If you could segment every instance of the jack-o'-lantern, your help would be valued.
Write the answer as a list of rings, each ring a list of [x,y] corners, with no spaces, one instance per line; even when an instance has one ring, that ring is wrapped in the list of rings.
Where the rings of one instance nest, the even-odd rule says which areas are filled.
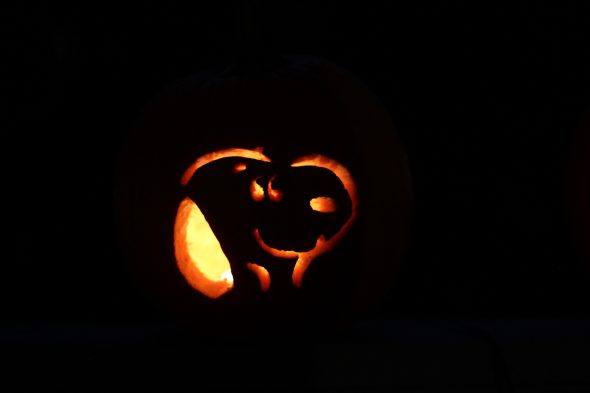
[[[151,104],[130,134],[122,156],[118,197],[123,243],[140,283],[166,308],[201,321],[245,316],[251,318],[300,318],[311,316],[344,315],[369,309],[384,299],[402,259],[410,209],[409,177],[405,156],[386,111],[360,82],[330,62],[309,57],[279,56],[245,67],[239,63],[222,72],[192,77],[175,84]]]

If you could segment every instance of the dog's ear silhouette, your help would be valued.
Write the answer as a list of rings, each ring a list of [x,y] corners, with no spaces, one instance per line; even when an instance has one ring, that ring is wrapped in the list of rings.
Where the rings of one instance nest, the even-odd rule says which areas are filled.
[[[266,170],[258,161],[239,157],[228,157],[211,162],[195,171],[192,177],[185,187],[186,196],[196,203],[205,217],[230,264],[234,286],[232,291],[253,293],[260,291],[260,285],[255,274],[247,268],[247,263],[259,260],[260,251],[252,236],[252,228],[256,219],[259,215],[260,206],[251,198],[249,189],[253,180]],[[236,166],[241,167],[245,166],[244,170],[236,171]]]

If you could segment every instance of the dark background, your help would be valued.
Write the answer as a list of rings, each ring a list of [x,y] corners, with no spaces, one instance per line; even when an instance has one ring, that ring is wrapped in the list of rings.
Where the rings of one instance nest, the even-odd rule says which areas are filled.
[[[388,108],[405,145],[412,170],[415,203],[412,241],[405,266],[383,312],[395,316],[587,316],[590,310],[590,282],[575,254],[567,208],[567,176],[572,134],[588,98],[589,67],[588,8],[581,3],[547,7],[536,5],[486,8],[454,5],[402,6],[384,2],[331,6],[307,2],[267,2],[251,7],[263,44],[280,52],[317,54],[337,62],[361,78]],[[17,7],[9,14],[9,57],[7,118],[11,121],[5,133],[5,169],[11,181],[5,191],[16,199],[8,206],[8,256],[2,266],[2,320],[141,320],[152,317],[150,308],[131,287],[117,241],[113,193],[116,158],[128,128],[151,97],[176,79],[232,60],[239,48],[239,34],[246,22],[240,3],[169,5],[147,3],[136,7]]]
[[[388,318],[578,318],[590,315],[590,277],[572,239],[567,192],[572,133],[589,101],[589,9],[585,2],[556,2],[553,6],[515,2],[507,7],[444,1],[435,5],[397,4],[387,1],[323,4],[322,2],[261,2],[252,7],[252,22],[264,46],[280,52],[314,54],[333,60],[359,77],[385,104],[406,147],[413,179],[414,211],[412,237],[405,264],[381,313]],[[0,278],[1,323],[90,322],[145,322],[166,320],[133,286],[118,244],[113,192],[117,158],[125,133],[151,98],[174,80],[231,61],[240,48],[246,19],[241,2],[193,2],[189,5],[144,2],[140,5],[112,7],[97,3],[92,6],[16,6],[3,13],[4,37],[4,105],[3,157],[6,231]]]

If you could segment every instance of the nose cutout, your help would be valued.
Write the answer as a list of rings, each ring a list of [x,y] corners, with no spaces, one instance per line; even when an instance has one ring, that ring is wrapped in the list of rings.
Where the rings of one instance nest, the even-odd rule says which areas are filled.
[[[265,196],[265,194],[264,190],[257,181],[261,178],[259,177],[258,177],[253,180],[252,181],[250,185],[250,192],[251,196],[254,201],[259,202],[263,200]]]
[[[273,181],[276,177],[276,175],[275,175],[270,178],[270,179],[268,183],[268,191],[269,199],[274,202],[278,202],[282,200],[283,195],[281,191],[275,189],[274,190],[272,185]]]
[[[310,200],[310,207],[315,211],[322,213],[334,213],[337,209],[337,205],[334,199],[329,197],[317,197]]]
[[[251,181],[250,187],[250,195],[254,201],[259,202],[263,200],[265,196],[265,190],[258,182],[261,178],[260,176]],[[269,199],[274,202],[278,202],[282,200],[284,194],[279,190],[273,188],[273,182],[277,175],[273,175],[269,180],[267,186],[267,191]],[[234,172],[238,172],[240,170],[236,170],[237,166],[234,168]]]

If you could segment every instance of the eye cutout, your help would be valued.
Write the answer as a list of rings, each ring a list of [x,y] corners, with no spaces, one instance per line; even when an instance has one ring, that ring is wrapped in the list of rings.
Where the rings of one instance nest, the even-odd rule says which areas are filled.
[[[238,173],[243,171],[247,169],[247,165],[245,163],[241,162],[237,163],[236,163],[233,168],[233,173]]]
[[[332,213],[337,210],[337,206],[336,202],[333,198],[329,197],[325,197],[318,197],[310,199],[310,207],[315,211],[322,213]]]

